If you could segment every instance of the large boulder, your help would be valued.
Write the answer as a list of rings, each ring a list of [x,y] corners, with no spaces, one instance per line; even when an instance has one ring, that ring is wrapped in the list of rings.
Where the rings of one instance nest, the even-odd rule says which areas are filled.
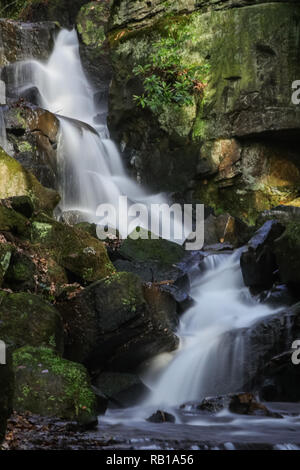
[[[34,246],[39,247],[44,250],[48,250],[56,262],[70,273],[70,277],[83,283],[90,283],[106,277],[114,271],[107,254],[106,249],[103,243],[90,235],[85,231],[57,222],[44,214],[40,214],[32,221],[31,230],[31,240]]]
[[[91,370],[107,370],[120,372],[133,370],[145,360],[161,352],[170,351],[176,348],[178,344],[177,338],[169,328],[170,324],[165,312],[150,311],[144,298],[141,280],[134,274],[121,272],[94,283],[68,302],[57,305],[65,324],[65,356],[70,359],[87,364]]]
[[[82,365],[71,362],[61,358],[54,353],[52,349],[43,347],[37,348],[27,346],[15,351],[13,356],[15,376],[15,385],[14,408],[17,412],[23,412],[27,411],[44,416],[52,416],[65,419],[74,420],[84,423],[95,421],[95,408],[96,400],[90,384],[90,380],[86,371]]]
[[[41,297],[24,292],[22,293],[12,294],[2,291],[0,293],[0,338],[11,345],[15,349],[25,346],[43,346],[52,348],[61,354],[63,351],[63,327],[60,315],[56,309],[50,304],[44,301]]]
[[[114,76],[110,92],[110,108],[109,123],[112,134],[121,144],[125,154],[140,180],[160,190],[165,189],[183,193],[195,202],[203,202],[254,224],[259,212],[282,203],[287,203],[297,198],[300,179],[300,169],[297,157],[298,147],[297,129],[300,125],[299,108],[291,103],[291,85],[300,72],[297,43],[298,33],[296,18],[300,18],[300,6],[292,2],[255,1],[185,2],[179,1],[166,3],[158,0],[153,2],[114,2],[108,36],[111,44]],[[132,96],[142,96],[145,91],[143,80],[147,73],[134,75],[132,69],[152,65],[154,56],[158,59],[165,54],[173,67],[180,67],[183,72],[194,66],[207,66],[203,74],[204,98],[191,91],[189,105],[179,106],[173,103],[165,105],[157,111],[137,105]],[[168,41],[172,41],[172,52],[168,53]]]

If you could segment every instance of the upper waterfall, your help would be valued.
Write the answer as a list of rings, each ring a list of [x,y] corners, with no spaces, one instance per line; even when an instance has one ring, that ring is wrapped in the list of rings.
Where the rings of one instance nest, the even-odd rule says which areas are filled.
[[[153,195],[149,193],[136,182],[128,176],[117,148],[110,138],[106,124],[99,123],[97,116],[104,112],[100,105],[96,104],[95,95],[96,93],[85,74],[80,59],[78,38],[75,30],[62,30],[56,37],[54,49],[47,63],[31,60],[16,64],[15,86],[20,96],[25,90],[33,87],[38,90],[39,105],[57,115],[60,121],[60,135],[57,153],[58,161],[58,188],[62,197],[60,205],[61,211],[77,210],[84,214],[84,219],[93,222],[97,222],[96,210],[99,204],[110,204],[118,210],[118,203],[120,196],[127,196],[129,204],[145,204],[148,208],[152,204],[168,203],[168,198],[163,194]],[[128,235],[126,220],[128,214],[118,213],[119,224],[117,227],[123,237]],[[148,227],[148,218],[141,213],[135,220],[135,226]],[[182,227],[182,219],[174,221],[178,226]],[[181,242],[189,235],[190,231],[185,231]],[[157,213],[158,223],[158,227],[161,215]],[[109,225],[114,225],[113,220]]]

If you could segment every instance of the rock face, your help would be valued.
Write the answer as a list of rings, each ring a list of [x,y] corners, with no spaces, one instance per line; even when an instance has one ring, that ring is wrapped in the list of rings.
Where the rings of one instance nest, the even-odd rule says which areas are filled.
[[[298,303],[291,307],[258,321],[248,329],[229,333],[230,341],[235,341],[237,338],[243,346],[245,354],[244,357],[244,390],[259,390],[261,398],[270,401],[299,401],[300,397],[298,383],[299,385],[299,366],[292,364],[292,344],[295,338],[299,338],[300,332],[300,324],[299,320],[300,304]]]
[[[176,348],[178,344],[177,338],[169,327],[166,315],[154,309],[150,311],[144,298],[141,280],[135,275],[131,273],[117,273],[93,284],[73,299],[58,306],[66,326],[65,351],[65,356],[70,359],[87,364],[90,370],[99,370],[103,369],[120,372],[132,371],[145,360],[161,352],[170,351]]]
[[[2,183],[0,190],[0,199],[5,199],[16,196],[29,196],[31,199],[36,209],[40,209],[51,213],[58,203],[60,199],[59,194],[54,190],[43,187],[33,174],[24,168],[20,163],[10,156],[0,147],[0,176]]]
[[[6,66],[14,62],[27,59],[31,57],[38,59],[46,59],[48,56],[52,48],[54,35],[58,30],[57,25],[53,22],[38,23],[38,28],[36,24],[26,23],[15,21],[8,19],[0,19],[0,67]],[[5,71],[2,71],[2,80],[5,73]],[[41,21],[40,17],[37,21]]]
[[[298,20],[300,16],[300,7],[293,2],[225,1],[182,2],[114,2],[109,34],[114,72],[114,77],[110,92],[110,127],[139,178],[155,188],[186,192],[191,189],[193,202],[200,201],[254,222],[259,211],[297,199],[300,180],[297,134],[300,124],[299,108],[291,103],[292,83],[300,73],[300,66],[297,57]],[[169,32],[174,39],[181,39],[185,27],[190,40],[181,41],[180,62],[183,68],[193,65],[208,65],[203,101],[194,96],[194,103],[187,106],[166,106],[158,113],[137,107],[132,95],[140,95],[144,92],[141,77],[131,74],[134,67],[149,64],[151,54],[157,51],[157,42]],[[165,13],[167,8],[173,13],[172,20]]]
[[[20,162],[26,169],[31,171],[44,186],[52,188],[56,188],[58,183],[57,168],[57,159],[56,152],[59,135],[59,121],[55,115],[43,109],[20,100],[16,101],[12,101],[9,105],[2,107],[4,122],[6,128],[7,140],[7,145],[10,155]],[[8,94],[11,89],[8,88]]]
[[[13,404],[14,382],[14,375],[13,371],[12,362],[11,352],[7,348],[6,355],[6,364],[0,364],[0,444],[5,436],[7,418],[9,417],[12,412]]]

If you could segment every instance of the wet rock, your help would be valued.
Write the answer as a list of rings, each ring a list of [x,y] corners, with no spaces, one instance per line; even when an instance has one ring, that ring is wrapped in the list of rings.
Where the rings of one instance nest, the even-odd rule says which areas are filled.
[[[177,305],[175,300],[172,295],[168,292],[162,290],[161,285],[153,284],[148,283],[143,286],[143,291],[144,297],[149,307],[152,316],[156,317],[162,321],[170,330],[176,331],[179,322],[179,318],[177,312]]]
[[[57,356],[51,349],[43,347],[37,348],[27,346],[15,351],[13,356],[15,375],[15,387],[14,406],[15,410],[20,412],[29,411],[44,416],[54,416],[60,418],[79,421],[84,424],[95,422],[95,397],[91,387],[89,378],[85,369],[82,365],[70,362]]]
[[[6,153],[0,148],[0,177],[2,182],[0,190],[0,199],[5,199],[16,196],[26,196],[30,197],[36,209],[41,209],[50,212],[55,208],[61,198],[56,191],[43,187],[32,173],[27,170],[17,161]]]
[[[157,412],[150,416],[147,420],[148,422],[157,423],[165,423],[163,422],[175,423],[176,419],[175,418],[172,414],[159,410]]]
[[[267,221],[255,234],[248,243],[248,250],[242,253],[241,258],[241,268],[245,285],[254,289],[262,289],[271,287],[276,279],[277,261],[273,250],[274,242],[284,231],[284,227],[278,221]]]
[[[171,351],[177,347],[179,341],[174,334],[168,327],[166,320],[166,315],[156,315],[150,311],[144,298],[141,280],[135,275],[131,273],[117,273],[91,285],[73,299],[57,306],[63,317],[66,326],[65,349],[65,357],[87,364],[90,368],[98,370],[103,369],[120,372],[133,370],[145,360],[161,352]]]
[[[7,420],[12,413],[13,405],[14,381],[14,375],[13,371],[12,362],[11,349],[8,347],[6,347],[6,364],[0,363],[0,444],[1,444],[6,432],[6,424]]]
[[[112,273],[114,269],[108,258],[104,244],[90,235],[86,232],[58,222],[45,215],[41,214],[32,221],[31,230],[31,240],[34,245],[39,245],[51,252],[52,256],[60,266],[66,269],[73,281],[78,280],[83,283],[89,283],[103,278]]]
[[[230,412],[238,414],[247,415],[264,416],[276,418],[282,418],[281,414],[269,410],[264,404],[260,403],[255,394],[248,392],[241,392],[232,394],[224,395],[213,397],[208,397],[204,399],[200,403],[192,402],[181,405],[181,409],[188,411],[198,411],[210,413],[217,413],[224,409],[228,409]]]
[[[276,401],[299,401],[299,389],[296,378],[298,373],[297,366],[292,364],[292,354],[291,347],[294,340],[300,337],[300,304],[298,303],[289,308],[283,309],[278,312],[257,321],[247,329],[238,330],[225,334],[225,342],[229,341],[233,344],[239,345],[239,352],[244,351],[243,359],[244,381],[243,390],[264,390],[266,380],[272,379],[274,385],[273,396]]]
[[[49,303],[44,301],[41,297],[27,293],[15,293],[11,294],[3,291],[0,294],[0,338],[6,342],[11,344],[15,349],[25,346],[46,346],[55,350],[59,353],[63,353],[63,327],[61,318],[57,310]]]
[[[258,300],[262,303],[266,303],[271,306],[274,307],[290,306],[296,303],[297,299],[292,290],[286,285],[274,285],[270,290],[264,291],[258,295]]]
[[[10,232],[21,237],[25,237],[28,236],[30,231],[29,226],[30,225],[28,219],[12,209],[6,207],[0,204],[0,232]],[[1,168],[0,171],[1,174]]]
[[[127,407],[136,405],[140,400],[144,398],[149,390],[143,383],[137,375],[124,373],[108,372],[102,372],[97,378],[95,382],[96,386],[109,400],[111,407]]]
[[[34,210],[34,206],[32,200],[29,196],[14,196],[9,198],[0,200],[0,204],[7,206],[5,207],[10,207],[25,217],[29,219],[33,214]]]

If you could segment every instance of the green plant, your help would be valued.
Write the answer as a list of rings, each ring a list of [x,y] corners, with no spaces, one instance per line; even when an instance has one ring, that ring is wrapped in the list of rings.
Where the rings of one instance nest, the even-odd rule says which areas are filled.
[[[152,51],[149,57],[149,63],[142,65],[140,64],[133,68],[134,75],[142,77],[143,81],[144,91],[143,95],[134,95],[134,100],[143,108],[149,107],[153,112],[159,112],[164,105],[187,106],[192,104],[196,95],[202,99],[204,94],[204,90],[206,85],[205,78],[209,69],[209,64],[187,64],[183,52],[188,47],[188,43],[193,43],[195,39],[190,29],[188,24],[179,27],[175,24],[170,26],[165,27],[166,36],[161,37],[160,39],[152,44]]]

